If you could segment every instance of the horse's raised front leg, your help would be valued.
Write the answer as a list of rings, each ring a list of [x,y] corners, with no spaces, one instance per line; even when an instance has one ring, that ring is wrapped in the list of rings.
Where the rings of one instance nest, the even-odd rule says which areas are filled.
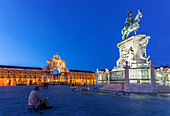
[[[124,35],[122,33],[122,40],[124,40]]]
[[[128,31],[126,34],[126,38],[127,38],[130,32]]]

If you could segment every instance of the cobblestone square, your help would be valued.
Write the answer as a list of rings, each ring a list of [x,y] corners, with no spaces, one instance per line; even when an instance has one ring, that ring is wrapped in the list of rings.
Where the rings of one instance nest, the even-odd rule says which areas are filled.
[[[77,86],[77,88],[83,88],[85,89],[79,92],[75,92],[71,90],[69,85],[54,85],[50,86],[49,85],[49,89],[41,89],[40,92],[43,96],[47,96],[51,104],[54,108],[47,110],[42,111],[44,112],[43,116],[113,116],[117,115],[121,116],[126,115],[135,115],[140,116],[159,115],[166,116],[170,115],[170,94],[139,94],[129,93],[117,92],[93,90],[94,86],[90,86],[90,91],[85,91],[86,87],[81,86]],[[33,86],[13,86],[15,87],[9,86],[11,87],[0,87],[0,115],[3,116],[29,116],[42,115],[40,114],[39,114],[27,111],[28,106],[27,104],[28,98],[30,91],[35,87]]]

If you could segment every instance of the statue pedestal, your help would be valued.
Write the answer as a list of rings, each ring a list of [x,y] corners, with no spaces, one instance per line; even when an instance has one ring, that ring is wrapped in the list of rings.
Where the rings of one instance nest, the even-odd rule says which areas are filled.
[[[146,56],[146,47],[148,43],[148,41],[150,37],[151,36],[149,36],[142,34],[143,35],[138,35],[132,36],[120,42],[117,46],[119,49],[120,57],[117,61],[117,67],[120,68],[124,67],[125,65],[126,60],[129,64],[128,65],[133,68],[142,67],[148,67],[148,58],[150,58]]]

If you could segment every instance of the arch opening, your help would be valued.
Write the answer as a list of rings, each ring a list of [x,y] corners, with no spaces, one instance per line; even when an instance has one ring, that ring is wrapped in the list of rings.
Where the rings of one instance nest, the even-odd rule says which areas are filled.
[[[59,82],[60,80],[59,79],[60,73],[58,69],[54,69],[53,72],[53,76],[54,82]]]

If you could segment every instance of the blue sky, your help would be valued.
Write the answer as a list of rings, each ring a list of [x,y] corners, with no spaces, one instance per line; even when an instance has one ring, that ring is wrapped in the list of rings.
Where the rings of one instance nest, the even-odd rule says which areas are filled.
[[[135,0],[88,0],[0,0],[0,64],[5,65],[12,65],[29,66],[42,67],[46,66],[46,60],[52,58],[54,54],[59,53],[62,59],[66,61],[66,66],[70,69],[88,70],[95,71],[97,67],[100,69],[107,68],[112,69],[116,64],[116,62],[119,57],[119,52],[117,46],[121,39],[121,30],[124,26],[128,11],[133,11],[133,17],[137,14],[137,10],[139,9],[143,10],[143,15],[140,26],[139,33],[142,31],[145,35],[151,36],[147,49],[147,55],[149,55],[154,64],[158,66],[162,64],[170,64],[170,51],[169,47],[170,43],[170,35],[169,31],[170,25],[170,1],[166,0],[156,0],[152,1],[146,0],[139,1]]]

